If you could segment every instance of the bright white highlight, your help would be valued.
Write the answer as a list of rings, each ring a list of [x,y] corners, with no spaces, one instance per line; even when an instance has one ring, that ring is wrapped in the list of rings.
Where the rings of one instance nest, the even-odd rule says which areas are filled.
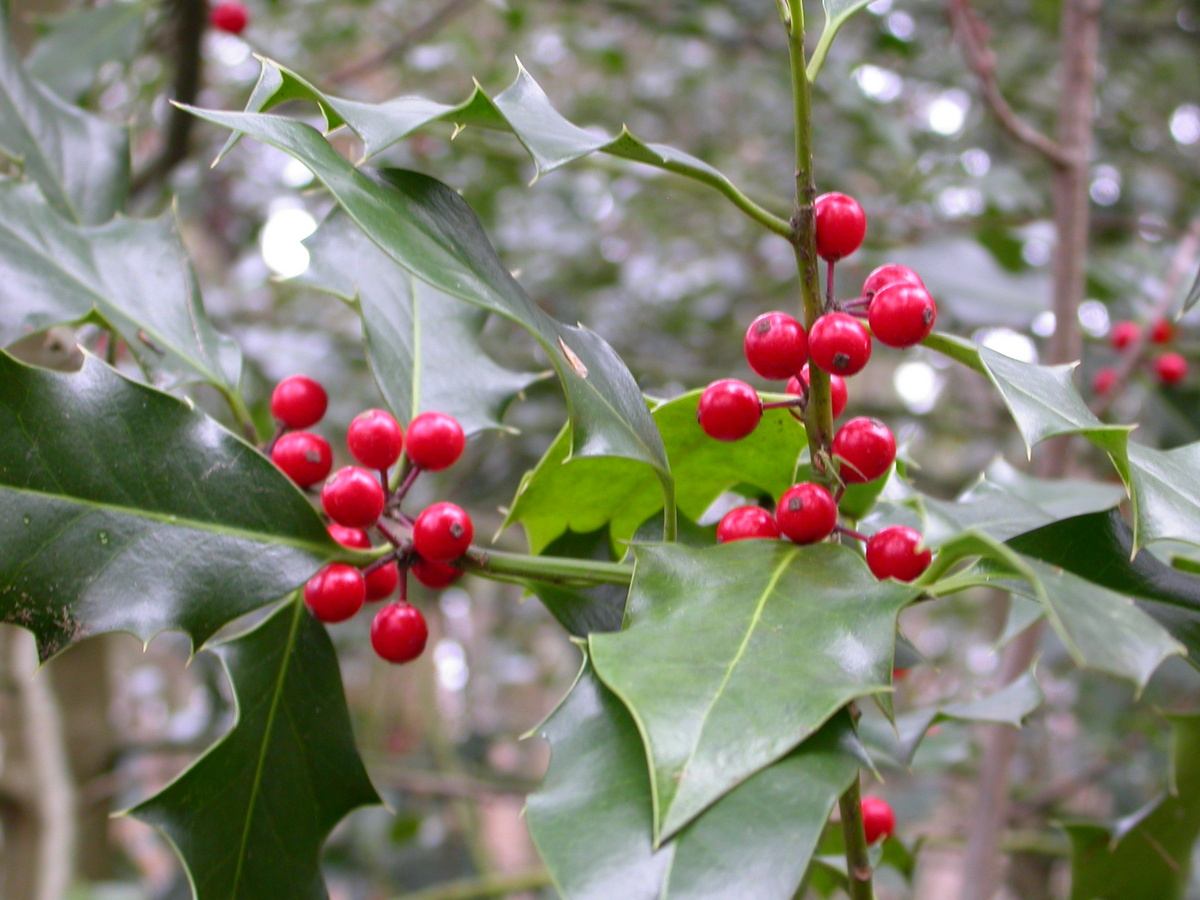
[[[291,278],[304,273],[309,266],[310,258],[308,251],[301,242],[316,230],[317,222],[306,210],[293,207],[284,207],[271,212],[260,234],[259,243],[264,261],[271,271],[282,278]]]
[[[1169,127],[1173,138],[1178,144],[1189,145],[1194,144],[1200,141],[1200,107],[1192,104],[1185,104],[1176,108],[1172,114]]]
[[[943,387],[943,377],[927,362],[917,360],[904,362],[896,368],[893,378],[894,389],[909,411],[915,414],[929,413],[934,407]]]

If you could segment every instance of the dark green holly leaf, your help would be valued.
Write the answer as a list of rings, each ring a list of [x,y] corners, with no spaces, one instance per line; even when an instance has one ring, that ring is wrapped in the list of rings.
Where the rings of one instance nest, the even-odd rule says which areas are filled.
[[[72,10],[51,23],[25,59],[29,74],[67,101],[76,102],[91,89],[102,66],[110,62],[127,64],[134,58],[142,40],[147,6],[139,2],[122,2],[98,6],[85,6]]]
[[[1200,715],[1172,716],[1171,782],[1166,796],[1109,827],[1080,824],[1066,825],[1072,846],[1072,900],[1169,900],[1183,898],[1188,887],[1193,847],[1200,833]]]
[[[21,164],[26,175],[40,186],[52,206],[71,221],[88,225],[110,220],[124,202],[129,182],[129,151],[127,130],[109,124],[67,103],[52,91],[27,76],[8,31],[8,10],[6,1],[0,7],[0,152]]]
[[[527,820],[535,842],[565,900],[661,900],[668,897],[708,900],[749,896],[759,900],[791,900],[834,804],[858,773],[856,742],[846,716],[839,716],[792,753],[736,788],[670,841],[656,850],[652,841],[652,803],[644,753],[636,725],[619,700],[585,667],[572,691],[539,730],[552,746],[551,761],[543,787],[527,800]]]
[[[1145,551],[1133,555],[1133,535],[1117,510],[1078,516],[1053,523],[1010,539],[1008,544],[1019,552],[1062,568],[1092,583],[1133,598],[1137,604],[1187,647],[1189,661],[1200,668],[1200,577],[1180,571]]]
[[[653,474],[620,459],[568,459],[568,436],[564,430],[535,468],[522,479],[504,525],[519,522],[525,529],[532,551],[537,553],[564,530],[591,531],[608,525],[613,542],[628,541],[642,523],[663,508],[663,495]],[[700,391],[694,391],[655,407],[653,416],[663,440],[675,483],[678,509],[695,522],[721,493],[739,484],[751,485],[777,497],[793,483],[798,457],[806,445],[804,428],[784,410],[768,410],[758,428],[748,437],[738,442],[722,442],[708,437],[695,421]]]
[[[579,588],[530,580],[527,585],[565,629],[574,636],[583,637],[593,632],[619,631],[623,621],[627,589],[618,585],[600,585],[589,588]],[[560,535],[544,548],[546,555],[599,560],[607,562],[614,561],[607,529],[601,528],[584,534],[568,531]]]
[[[198,116],[269,143],[305,163],[326,186],[361,229],[392,258],[422,280],[444,292],[498,314],[526,328],[543,347],[564,386],[571,418],[573,456],[622,456],[650,465],[664,485],[670,478],[664,447],[641,393],[629,370],[605,341],[587,328],[564,325],[547,314],[517,283],[495,253],[475,215],[458,194],[441,182],[419,173],[401,170],[361,171],[353,167],[316,130],[303,123],[273,116],[193,110]]]
[[[656,834],[664,841],[743,780],[793,750],[850,700],[890,690],[897,615],[920,592],[920,588],[875,579],[855,552],[836,545],[795,546],[782,541],[738,541],[697,551],[670,545],[636,548],[637,563],[626,611],[627,629],[617,634],[592,634],[588,643],[598,676],[626,703],[645,739],[653,779]]]
[[[569,123],[550,103],[548,96],[518,61],[518,75],[511,85],[493,98],[478,85],[465,101],[451,106],[415,96],[401,96],[377,105],[328,96],[294,72],[266,59],[245,111],[252,113],[268,110],[287,100],[305,99],[319,104],[329,130],[345,124],[364,142],[364,159],[373,157],[415,131],[438,122],[511,132],[528,152],[539,175],[586,156],[600,152],[674,172],[744,200],[726,176],[698,158],[665,145],[645,143],[625,129],[615,137]],[[232,137],[220,154],[224,155],[236,140]],[[786,223],[779,219],[779,227],[786,229]]]
[[[339,297],[361,310],[368,361],[387,404],[404,424],[421,412],[433,410],[453,415],[469,435],[490,428],[502,428],[500,421],[509,402],[540,376],[512,372],[496,364],[479,346],[479,337],[489,313],[413,278],[377,246],[340,209],[331,214],[306,243],[311,255],[310,267],[297,281]]]
[[[11,314],[0,318],[0,342],[9,343],[25,333],[95,315],[121,335],[144,368],[155,374],[179,373],[202,378],[232,398],[240,381],[241,355],[233,341],[217,333],[205,315],[195,275],[170,212],[153,220],[119,219],[99,226],[78,226],[67,221],[49,207],[35,184],[0,181],[0,307]]]
[[[324,561],[347,553],[331,540],[308,500],[261,454],[182,401],[127,380],[90,356],[80,372],[69,375],[26,367],[0,352],[0,621],[25,626],[37,636],[42,658],[90,634],[126,630],[146,641],[164,629],[183,629],[198,645],[227,623],[303,584]]]
[[[335,650],[323,626],[310,616],[299,599],[283,604],[253,630],[212,647],[223,663],[235,693],[238,715],[230,732],[165,789],[129,812],[166,833],[187,867],[195,900],[262,900],[269,897],[293,900],[327,900],[320,868],[320,848],[332,828],[354,808],[380,802],[356,749]]]

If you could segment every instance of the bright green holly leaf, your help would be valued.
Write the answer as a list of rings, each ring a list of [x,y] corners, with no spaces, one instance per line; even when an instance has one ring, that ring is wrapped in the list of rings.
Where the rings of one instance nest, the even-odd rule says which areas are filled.
[[[1139,548],[1155,540],[1177,540],[1200,545],[1200,442],[1165,451],[1131,442],[1128,448],[1136,513],[1135,526],[1135,545]]]
[[[118,332],[147,371],[162,379],[178,374],[211,382],[228,395],[236,393],[241,367],[240,352],[232,340],[217,333],[205,314],[196,278],[171,213],[152,220],[120,219],[98,226],[78,226],[65,220],[49,206],[35,184],[0,181],[0,309],[13,313],[0,319],[0,342],[8,344],[28,332],[95,315]]]
[[[930,728],[938,722],[950,720],[1009,725],[1020,728],[1025,719],[1040,707],[1045,700],[1042,691],[1032,672],[1027,672],[999,690],[980,699],[949,704],[935,708],[916,710],[897,717],[894,724],[877,718],[863,718],[859,724],[859,732],[867,749],[877,761],[904,769],[909,767],[918,748]]]
[[[371,158],[416,131],[438,122],[511,132],[532,158],[539,176],[578,159],[598,152],[664,169],[689,178],[745,202],[744,198],[724,174],[696,157],[665,145],[645,143],[625,129],[615,137],[574,125],[554,109],[544,91],[518,61],[518,75],[510,86],[492,98],[477,83],[472,94],[460,104],[448,105],[417,96],[402,96],[376,105],[325,95],[301,76],[269,60],[262,60],[262,71],[245,109],[250,113],[265,111],[289,100],[307,99],[320,105],[329,130],[345,124],[364,141],[364,158]],[[776,226],[786,232],[786,221],[775,218]],[[224,155],[236,141],[232,137],[220,154]],[[764,211],[756,210],[764,219],[771,216]]]
[[[301,900],[327,900],[320,868],[320,848],[332,828],[354,808],[380,802],[356,749],[335,650],[324,628],[298,599],[283,604],[253,630],[212,647],[226,669],[237,701],[237,718],[230,732],[165,789],[129,812],[165,833],[184,861],[195,900],[261,900],[268,897]]]
[[[180,400],[128,380],[90,356],[79,373],[63,374],[27,367],[0,352],[0,621],[20,625],[35,633],[43,659],[82,637],[121,630],[147,641],[163,629],[182,629],[199,645],[228,622],[298,587],[332,556],[348,556],[330,537],[307,499],[261,454]]]
[[[568,459],[568,436],[564,430],[532,471],[522,479],[504,525],[520,523],[525,529],[533,553],[541,553],[548,543],[567,530],[588,532],[608,525],[614,542],[628,541],[642,523],[663,508],[663,496],[651,472],[618,459]],[[695,522],[721,493],[740,484],[751,485],[777,497],[793,483],[798,457],[807,444],[803,427],[784,410],[769,410],[754,433],[738,442],[721,442],[706,435],[697,423],[696,414],[701,391],[694,391],[655,407],[653,416],[664,443],[675,483],[678,509]]]
[[[377,247],[342,210],[335,210],[306,243],[311,255],[310,267],[297,281],[339,297],[360,309],[365,334],[367,358],[386,403],[404,424],[423,411],[436,411],[454,416],[468,434],[499,427],[508,403],[540,376],[512,372],[495,363],[479,345],[479,336],[489,315],[485,310],[462,301],[414,278]]]
[[[547,314],[518,284],[497,256],[473,211],[451,188],[428,176],[406,170],[356,170],[316,130],[301,122],[259,114],[225,113],[192,109],[200,117],[254,137],[301,160],[315,173],[364,232],[394,260],[432,287],[502,316],[524,327],[541,344],[563,384],[571,418],[573,456],[617,456],[648,464],[666,485],[670,476],[663,444],[634,378],[607,342],[585,327],[565,325]]]
[[[1200,833],[1200,715],[1172,716],[1171,781],[1168,787],[1168,795],[1109,827],[1080,824],[1066,825],[1072,847],[1072,875],[1071,900],[1182,900],[1187,891],[1193,848]]]
[[[104,122],[63,100],[51,90],[30,78],[24,69],[9,34],[7,2],[1,2],[0,9],[0,153],[21,164],[26,175],[40,186],[52,206],[71,221],[82,224],[96,224],[110,220],[125,201],[129,183],[129,147],[127,130]]]
[[[1200,668],[1200,577],[1177,570],[1145,550],[1133,556],[1133,535],[1117,510],[1078,516],[1053,523],[1008,540],[1011,547],[1021,553],[1062,568],[1092,583],[1130,597],[1187,648],[1189,661]]]
[[[733,790],[670,841],[655,850],[651,833],[652,803],[644,753],[636,725],[619,700],[586,667],[569,695],[539,730],[552,746],[551,762],[543,786],[528,798],[526,816],[534,841],[565,900],[665,900],[670,897],[704,900],[749,896],[759,900],[789,900],[794,895],[834,804],[858,773],[857,741],[847,718],[842,714],[793,752]]]
[[[847,548],[828,544],[801,547],[780,541],[749,540],[697,550],[670,545],[635,548],[637,562],[626,611],[626,630],[616,634],[592,634],[588,642],[597,675],[621,698],[639,725],[649,756],[655,803],[655,833],[664,841],[726,793],[803,742],[851,699],[889,691],[898,613],[921,592],[919,588],[874,579],[859,556]]]
[[[69,102],[76,102],[91,89],[102,66],[113,61],[124,65],[133,60],[142,42],[147,6],[139,2],[120,2],[99,6],[84,6],[73,10],[49,24],[44,34],[33,47],[26,58],[26,66],[30,75]]]
[[[943,501],[921,496],[920,507],[924,514],[925,526],[922,530],[927,542],[935,546],[966,530],[975,530],[1001,541],[1046,525],[1065,517],[1111,509],[1127,496],[1121,485],[1069,479],[1043,479],[1025,475],[998,459],[979,480],[953,501]]]

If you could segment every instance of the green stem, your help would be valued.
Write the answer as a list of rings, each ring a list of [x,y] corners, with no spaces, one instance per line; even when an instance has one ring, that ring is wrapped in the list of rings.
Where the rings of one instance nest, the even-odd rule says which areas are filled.
[[[664,160],[660,165],[663,169],[686,177],[715,189],[725,196],[736,207],[769,230],[785,238],[790,239],[792,230],[788,222],[755,203],[730,181],[720,173],[673,160]]]
[[[448,882],[403,895],[394,900],[479,900],[483,898],[500,897],[514,892],[535,890],[552,884],[552,879],[545,869],[533,869],[526,871],[493,875],[479,878],[470,878]]]
[[[678,525],[677,516],[676,491],[674,479],[667,473],[661,477],[662,490],[664,499],[663,542],[673,542],[677,540]]]
[[[803,0],[788,0],[791,18],[788,40],[795,129],[795,193],[790,238],[796,258],[805,326],[808,330],[824,311],[824,300],[821,289],[818,258],[816,253],[814,203],[816,192],[813,172],[810,85],[805,66]],[[804,421],[815,473],[828,486],[834,485],[834,474],[825,462],[829,457],[833,434],[833,422],[829,375],[816,366],[810,366],[808,404],[805,411]]]
[[[241,429],[246,440],[256,447],[261,441],[261,437],[247,406],[239,394],[235,392],[219,386],[219,391],[224,397],[234,417]]]
[[[459,563],[467,570],[483,577],[495,576],[497,580],[527,579],[556,582],[568,582],[594,585],[605,584],[629,586],[634,571],[631,566],[620,563],[559,557],[544,557],[471,548]]]
[[[839,804],[847,864],[848,894],[851,900],[875,900],[872,884],[872,869],[869,857],[862,818],[859,780],[856,774],[852,784],[839,800]]]

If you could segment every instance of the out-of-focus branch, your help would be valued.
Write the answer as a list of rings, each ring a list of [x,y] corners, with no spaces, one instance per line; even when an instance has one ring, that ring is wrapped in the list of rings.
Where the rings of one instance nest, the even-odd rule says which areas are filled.
[[[948,0],[948,10],[952,26],[968,64],[979,80],[983,97],[1000,125],[1017,141],[1036,150],[1060,167],[1068,164],[1067,154],[1063,147],[1020,117],[1011,107],[1000,90],[995,74],[995,56],[987,42],[987,27],[973,11],[968,0]]]
[[[25,746],[24,750],[30,778],[34,786],[31,793],[39,824],[39,838],[37,850],[37,880],[31,895],[35,900],[59,900],[66,895],[74,876],[76,843],[74,786],[69,765],[60,710],[46,671],[38,672],[37,648],[32,636],[21,631],[10,643],[14,673],[18,683],[17,697]]]
[[[1096,68],[1099,41],[1101,0],[1064,0],[1060,29],[1062,67],[1056,141],[1050,142],[1036,131],[1012,128],[1021,121],[1010,110],[1007,120],[992,98],[988,102],[999,119],[1017,139],[1040,150],[1054,162],[1053,202],[1056,243],[1053,277],[1056,328],[1049,345],[1047,362],[1058,365],[1079,359],[1083,342],[1077,312],[1084,296],[1090,218],[1088,164],[1092,147]],[[1020,733],[1003,725],[984,728],[978,797],[967,831],[962,900],[993,900],[1004,872],[999,840],[1010,815],[1010,772]],[[1027,670],[1036,652],[1045,624],[1039,621],[1014,640],[1004,651],[997,680],[1002,687]],[[1071,460],[1070,439],[1058,439],[1044,444],[1035,462],[1035,472],[1042,478],[1059,478],[1067,473]],[[987,91],[990,82],[995,98],[1000,96],[987,67],[980,69],[980,36],[975,24],[960,28],[968,54]],[[970,12],[965,0],[948,0],[951,11]]]
[[[327,80],[331,85],[336,85],[359,78],[403,53],[416,44],[426,40],[457,16],[467,11],[475,4],[476,0],[447,0],[427,18],[402,34],[377,53],[334,72]]]
[[[1190,271],[1200,253],[1200,218],[1195,218],[1181,240],[1162,284],[1161,292],[1156,301],[1149,320],[1151,324],[1167,316],[1175,300],[1181,281]],[[1142,328],[1135,339],[1123,350],[1116,366],[1112,385],[1094,404],[1094,412],[1098,417],[1106,414],[1122,392],[1131,374],[1144,358],[1150,343],[1150,328]]]
[[[175,64],[175,74],[171,99],[180,104],[193,104],[198,96],[203,76],[202,39],[208,23],[208,0],[166,0],[172,19],[171,56]],[[135,196],[154,184],[164,180],[188,155],[195,116],[171,104],[163,149],[158,158],[134,179],[130,192]]]

